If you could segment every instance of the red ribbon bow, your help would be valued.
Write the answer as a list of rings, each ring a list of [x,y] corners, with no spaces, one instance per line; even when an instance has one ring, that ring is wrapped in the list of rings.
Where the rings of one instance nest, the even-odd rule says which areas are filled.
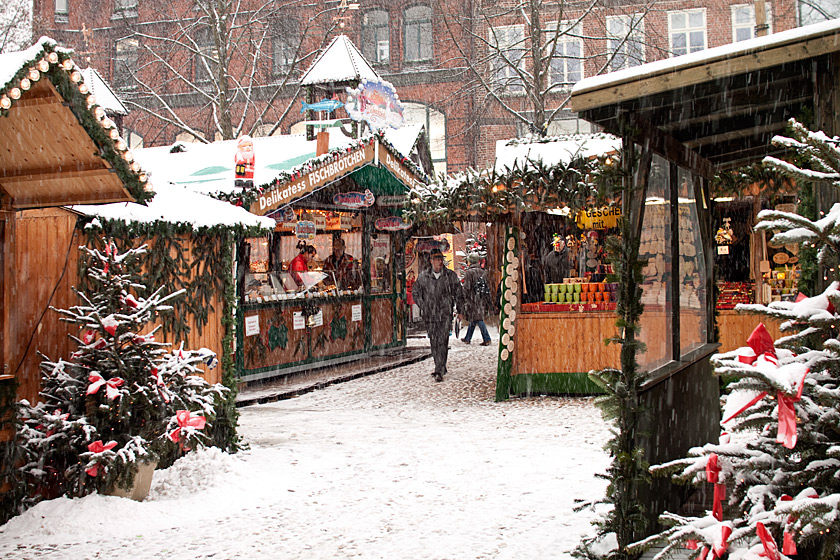
[[[176,419],[179,426],[167,435],[172,442],[180,442],[181,438],[181,430],[184,428],[204,429],[206,422],[206,418],[203,416],[191,416],[189,410],[180,410],[176,412]]]
[[[118,324],[119,324],[116,318],[112,314],[102,319],[102,324],[105,330],[110,334],[114,336],[116,332]]]
[[[117,441],[111,441],[104,445],[101,440],[97,440],[88,445],[88,450],[94,454],[98,455],[108,450],[112,449],[117,446]],[[92,477],[96,477],[98,473],[99,464],[98,462],[86,470],[86,473]]]
[[[747,340],[748,345],[754,352],[754,356],[742,355],[739,356],[739,361],[751,365],[755,363],[759,356],[763,356],[774,364],[778,363],[773,340],[763,323],[759,323]]]
[[[726,552],[728,548],[728,539],[733,531],[732,527],[728,523],[721,526],[721,539],[720,543],[713,548],[713,552],[714,556],[721,559]]]
[[[714,484],[713,505],[712,514],[718,521],[722,521],[723,514],[722,509],[722,502],[725,498],[726,494],[726,486],[719,483],[720,473],[721,469],[719,465],[719,456],[715,453],[711,453],[708,458],[706,466],[707,481]]]
[[[772,536],[766,528],[763,523],[759,522],[756,525],[756,532],[759,537],[764,548],[764,552],[763,555],[771,560],[780,560],[780,556],[778,548]]]
[[[114,377],[106,381],[99,373],[90,373],[89,378],[90,384],[87,390],[86,394],[90,395],[97,393],[100,388],[104,385],[106,386],[106,396],[110,401],[120,396],[120,391],[117,389],[124,384],[124,380],[118,377]]]
[[[800,401],[804,386],[804,380],[809,370],[807,367],[799,380],[797,393],[795,397],[788,396],[781,392],[777,393],[778,401],[778,426],[776,442],[781,443],[788,449],[793,449],[797,440],[796,413],[795,414],[794,403]]]

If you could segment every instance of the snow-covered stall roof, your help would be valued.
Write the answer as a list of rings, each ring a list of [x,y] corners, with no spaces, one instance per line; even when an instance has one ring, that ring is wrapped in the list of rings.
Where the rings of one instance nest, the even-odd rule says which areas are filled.
[[[71,51],[58,47],[54,40],[43,36],[29,49],[0,55],[0,117],[0,135],[4,140],[4,149],[0,155],[0,190],[14,209],[55,206],[77,203],[100,203],[133,200],[144,201],[152,194],[146,190],[145,176],[103,108],[91,94],[89,85],[84,82],[82,73],[72,60]]]
[[[561,163],[567,164],[576,158],[602,157],[619,151],[621,147],[621,139],[609,134],[597,133],[599,134],[580,134],[543,138],[498,140],[496,144],[496,154],[495,169],[497,173],[504,173],[515,167],[522,169],[534,162],[540,162],[544,165],[550,167]]]
[[[256,227],[273,230],[276,222],[272,219],[252,214],[241,207],[194,192],[182,186],[167,184],[156,187],[156,195],[146,206],[134,203],[120,203],[100,205],[75,205],[72,209],[83,214],[111,220],[120,220],[129,223],[153,223],[158,221],[176,224],[190,224],[195,231],[203,227],[228,226]]]
[[[304,74],[300,83],[305,86],[332,82],[361,81],[362,79],[379,80],[380,78],[376,72],[348,37],[342,34],[336,37]]]
[[[785,149],[772,145],[772,137],[783,132],[789,120],[811,110],[824,120],[816,126],[831,126],[829,111],[817,111],[818,103],[829,102],[837,89],[833,81],[820,79],[839,72],[832,55],[840,52],[840,19],[825,22],[672,58],[656,61],[633,68],[582,80],[573,87],[571,106],[581,117],[617,135],[630,134],[635,141],[704,176],[711,177],[717,171],[753,164],[768,155],[778,155]]]
[[[128,110],[119,99],[113,90],[96,69],[89,67],[82,70],[81,71],[85,84],[87,84],[90,91],[95,97],[98,104],[108,113],[118,115],[128,115]]]
[[[576,83],[572,89],[573,96],[610,86],[616,86],[641,79],[688,69],[700,65],[705,65],[767,50],[834,34],[840,31],[840,19],[835,19],[808,26],[801,27],[765,36],[737,42],[680,56],[659,60],[614,72],[586,78]],[[813,50],[803,49],[802,56],[819,54]],[[646,95],[651,93],[648,89],[638,90],[638,95]],[[751,64],[760,65],[761,61],[756,57]],[[698,79],[702,80],[708,76],[698,75]],[[580,110],[581,105],[574,105],[575,110]],[[767,61],[772,64],[779,61]]]
[[[155,187],[170,184],[186,187],[195,192],[205,194],[235,194],[243,189],[234,185],[234,158],[236,151],[236,140],[208,143],[180,143],[173,146],[156,147],[137,150],[134,157],[149,172],[150,180]],[[307,141],[304,134],[296,134],[253,138],[255,160],[253,185],[267,185],[283,173],[302,168],[316,160],[316,140]],[[408,157],[423,127],[419,125],[386,130],[385,138],[404,157]],[[348,138],[336,129],[330,129],[330,149],[352,146],[359,141]]]

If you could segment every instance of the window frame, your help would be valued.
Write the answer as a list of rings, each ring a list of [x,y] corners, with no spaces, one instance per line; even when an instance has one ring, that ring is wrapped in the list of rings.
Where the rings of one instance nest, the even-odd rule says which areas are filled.
[[[672,10],[667,12],[668,20],[668,31],[669,51],[673,57],[697,52],[708,49],[708,30],[707,9],[703,7],[683,10]],[[701,13],[703,18],[702,30],[703,42],[702,48],[691,49],[691,34],[702,29],[698,27],[691,27],[690,22],[690,16],[695,13]],[[674,45],[674,37],[678,34],[685,34],[685,51],[677,54]],[[679,15],[685,15],[686,19],[686,26],[678,31],[674,31],[673,18]]]
[[[511,45],[522,44],[525,39],[525,29],[523,24],[513,24],[493,27],[488,28],[488,39],[491,51],[490,63],[491,67],[490,83],[496,88],[500,88],[499,93],[503,95],[525,95],[525,84],[511,65],[504,61],[498,51],[520,51],[521,54],[516,62],[516,67],[522,69],[527,49],[523,48],[510,49]],[[520,34],[519,38],[514,37],[510,45],[500,45],[498,42],[500,34],[506,38],[509,31],[516,31]],[[510,55],[505,57],[511,59]],[[498,69],[495,64],[499,64]]]
[[[132,75],[137,69],[140,45],[139,40],[136,36],[132,35],[118,39],[114,42],[114,67],[112,77],[113,85],[115,89],[123,91],[133,89],[134,85]],[[121,58],[120,45],[122,44],[133,42],[134,48],[122,51],[129,54]],[[125,65],[125,71],[128,75],[127,79],[119,77],[121,73],[119,66],[122,61]]]
[[[755,31],[756,21],[754,4],[734,4],[730,6],[732,34],[732,43],[752,39],[756,37]],[[751,20],[748,28],[744,25],[736,25],[736,12],[741,9],[745,9],[749,10],[751,16]],[[771,3],[767,2],[765,4],[766,22],[768,26],[768,34],[772,34],[773,30],[772,19],[772,8]],[[749,37],[742,39],[737,39],[737,31],[745,28],[749,29]]]
[[[606,17],[607,52],[610,57],[609,68],[610,72],[638,66],[644,63],[646,59],[644,27],[644,15],[640,13],[623,14]],[[612,22],[621,22],[622,30],[620,36],[611,29]],[[621,56],[621,64],[615,64]]]
[[[403,12],[403,61],[409,63],[418,63],[432,61],[434,56],[434,39],[433,14],[431,6],[426,4],[417,4],[406,7]],[[409,58],[408,47],[411,42],[409,39],[410,29],[416,27],[415,47],[418,54],[416,58]],[[409,20],[409,11],[424,8],[426,11],[423,16]],[[428,25],[428,43],[423,43],[423,24]],[[424,45],[428,51],[428,56],[423,56]]]
[[[553,54],[548,64],[548,76],[549,90],[553,92],[561,92],[570,91],[574,84],[585,78],[584,51],[585,46],[582,35],[582,22],[578,20],[562,20],[558,29],[558,21],[548,22],[547,27],[549,33],[557,33],[557,39]],[[577,71],[579,75],[578,79],[574,81],[567,79],[571,72],[569,66],[569,62],[576,62],[578,66]],[[562,61],[562,80],[556,80],[555,61]],[[574,43],[580,51],[578,55],[568,55],[566,47]]]
[[[200,35],[206,32],[206,42],[199,40],[205,38],[200,36],[196,38],[196,46],[201,54],[194,55],[194,79],[197,83],[206,84],[214,81],[213,68],[205,68],[204,61],[209,52],[210,58],[218,59],[219,55],[214,43],[212,33],[209,27],[204,27],[199,31]]]
[[[138,15],[138,8],[139,0],[114,0],[112,15],[112,19],[131,18],[136,18]]]
[[[283,18],[272,21],[271,38],[271,75],[276,78],[291,73],[296,63],[295,57],[300,39],[300,21],[297,17],[291,16],[284,16]],[[284,52],[287,56],[285,62],[278,65],[278,52]],[[286,37],[292,37],[292,40],[286,40]],[[283,47],[278,50],[278,46]]]
[[[54,21],[57,23],[69,23],[69,0],[55,0],[54,5]]]
[[[362,16],[360,27],[360,43],[363,56],[372,64],[377,65],[385,65],[390,64],[391,60],[390,53],[390,24],[391,20],[389,11],[382,8],[374,8],[366,11]],[[365,23],[365,19],[373,14],[384,14],[385,18],[385,23]],[[383,59],[381,49],[383,42],[380,36],[380,32],[384,30],[384,37],[387,38],[387,56]],[[367,35],[372,31],[373,33],[372,43],[368,44],[367,39]]]

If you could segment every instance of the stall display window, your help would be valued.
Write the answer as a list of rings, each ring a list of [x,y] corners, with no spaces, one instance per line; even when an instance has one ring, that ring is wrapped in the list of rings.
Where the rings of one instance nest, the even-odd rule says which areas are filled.
[[[689,171],[679,167],[678,174],[679,230],[679,248],[678,279],[680,292],[680,352],[683,356],[688,352],[705,344],[707,340],[706,300],[707,302],[705,256],[699,228],[699,220],[693,184],[694,178]]]
[[[646,344],[647,351],[638,354],[638,360],[641,367],[649,371],[670,361],[672,356],[672,311],[670,299],[670,273],[671,269],[670,240],[671,223],[670,216],[670,163],[662,157],[655,155],[652,162],[639,253],[639,259],[647,264],[643,267],[642,296],[641,300],[645,307],[640,319],[641,326],[640,341]]]
[[[392,293],[393,263],[391,256],[391,240],[389,236],[385,235],[377,235],[371,239],[370,265],[371,293],[375,294]]]
[[[338,232],[327,235],[330,245],[324,256],[323,271],[334,271],[336,288],[342,293],[360,291],[362,287],[361,259],[362,236],[361,232]]]

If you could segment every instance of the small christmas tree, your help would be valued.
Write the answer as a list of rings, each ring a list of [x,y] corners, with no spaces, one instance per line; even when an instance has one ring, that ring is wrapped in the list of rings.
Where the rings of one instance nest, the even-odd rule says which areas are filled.
[[[216,416],[216,406],[223,401],[228,389],[221,385],[211,385],[198,376],[197,364],[215,362],[215,355],[207,349],[192,352],[179,349],[169,354],[167,344],[155,341],[156,329],[141,335],[157,314],[172,310],[166,303],[183,291],[163,296],[161,287],[146,298],[138,297],[146,287],[133,280],[130,273],[145,250],[145,246],[119,253],[113,242],[106,241],[104,251],[82,247],[89,260],[88,278],[93,289],[90,294],[76,291],[80,303],[68,310],[57,310],[65,321],[78,326],[78,335],[70,335],[79,347],[67,360],[43,360],[42,402],[33,405],[23,400],[18,406],[18,429],[16,443],[23,461],[18,473],[18,483],[24,486],[25,506],[58,495],[81,496],[94,491],[105,492],[115,487],[126,489],[131,486],[140,463],[179,453],[206,442]]]
[[[655,467],[654,472],[677,472],[676,479],[709,486],[713,499],[712,510],[702,517],[689,517],[666,512],[660,519],[669,529],[636,545],[636,551],[658,542],[666,544],[662,556],[684,547],[695,550],[696,559],[733,558],[777,560],[794,554],[799,558],[834,558],[840,554],[840,390],[840,313],[840,283],[834,280],[824,292],[809,298],[801,293],[795,302],[772,302],[768,305],[738,305],[737,310],[779,319],[784,337],[775,341],[760,323],[741,349],[713,357],[716,374],[733,379],[724,396],[721,441],[690,450],[690,457]],[[772,242],[805,244],[815,247],[822,265],[838,277],[837,256],[840,252],[840,205],[835,205],[826,216],[814,222],[791,212],[761,211],[757,228],[774,232]],[[830,138],[792,121],[792,138],[774,138],[806,158],[807,168],[768,157],[764,162],[801,180],[840,183],[840,138]]]

